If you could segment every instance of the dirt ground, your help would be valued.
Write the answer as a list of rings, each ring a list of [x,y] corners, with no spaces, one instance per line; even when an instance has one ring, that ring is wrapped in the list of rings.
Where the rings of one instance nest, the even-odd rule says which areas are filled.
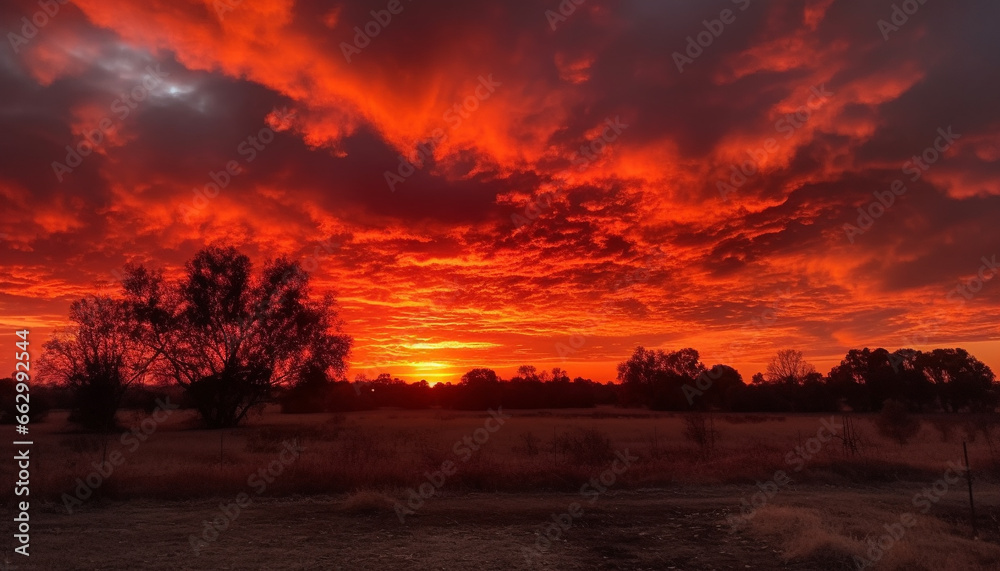
[[[742,485],[607,492],[592,505],[582,500],[583,511],[547,550],[527,561],[524,550],[532,548],[552,515],[564,513],[580,494],[455,494],[432,497],[402,525],[390,507],[360,512],[345,510],[345,496],[255,498],[222,534],[195,556],[188,537],[201,533],[203,521],[220,515],[219,503],[233,498],[176,502],[145,500],[96,502],[69,516],[53,503],[38,511],[33,523],[30,564],[14,558],[15,569],[158,570],[402,570],[615,569],[642,570],[665,569],[854,569],[842,553],[819,551],[808,556],[788,559],[780,537],[765,537],[750,528],[732,532],[725,515],[738,512],[740,498],[755,491]],[[889,524],[905,508],[914,489],[886,488],[839,490],[819,486],[781,491],[772,501],[772,505],[829,510],[831,518],[863,516]],[[950,494],[925,518],[951,520],[945,533],[954,536],[953,549],[964,550],[961,494]],[[1000,564],[1000,550],[995,537],[982,543],[980,562]],[[998,513],[1000,494],[981,493],[980,511]],[[919,545],[923,539],[915,535],[913,543]]]

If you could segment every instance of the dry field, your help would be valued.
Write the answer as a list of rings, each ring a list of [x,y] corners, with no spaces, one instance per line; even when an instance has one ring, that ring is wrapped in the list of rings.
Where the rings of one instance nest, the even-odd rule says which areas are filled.
[[[871,569],[1000,569],[1000,483],[992,437],[961,424],[928,417],[916,437],[904,447],[880,437],[869,417],[854,418],[857,450],[845,448],[840,415],[714,415],[715,445],[697,446],[685,437],[685,415],[602,408],[570,411],[505,411],[502,424],[485,412],[383,410],[342,415],[281,415],[270,409],[237,430],[201,431],[189,411],[177,411],[158,424],[142,413],[123,413],[121,422],[149,435],[100,437],[74,433],[61,412],[34,426],[31,565],[4,553],[22,569],[853,569],[858,558],[869,560]],[[971,540],[966,482],[948,467],[962,460],[962,440],[969,440],[980,539]],[[108,476],[96,475],[104,457],[120,461]],[[12,486],[3,487],[4,513],[12,513]],[[10,462],[0,465],[4,480],[10,481]],[[838,432],[832,439],[824,424]]]

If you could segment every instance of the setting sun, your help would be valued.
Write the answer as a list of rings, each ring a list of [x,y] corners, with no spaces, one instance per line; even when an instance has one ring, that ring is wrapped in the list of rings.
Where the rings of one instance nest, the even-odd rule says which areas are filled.
[[[978,0],[6,0],[0,4],[0,146],[0,424],[16,453],[0,463],[8,532],[0,548],[0,569],[79,569],[842,569],[1000,570],[1000,382],[1000,58],[1000,1]]]

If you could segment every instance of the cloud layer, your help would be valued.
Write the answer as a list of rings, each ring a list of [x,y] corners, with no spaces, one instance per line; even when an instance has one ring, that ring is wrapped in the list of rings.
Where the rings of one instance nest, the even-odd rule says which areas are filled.
[[[349,333],[355,337],[354,371],[378,369],[413,379],[443,380],[474,366],[492,366],[506,374],[522,362],[563,368],[605,381],[636,344],[664,348],[697,347],[706,361],[734,363],[747,378],[780,348],[798,348],[823,370],[854,346],[964,346],[994,367],[1000,366],[996,317],[1000,285],[987,265],[1000,251],[1000,128],[997,21],[1000,7],[977,1],[902,3],[913,14],[894,13],[893,2],[719,0],[711,2],[466,2],[122,1],[74,0],[40,26],[27,25],[41,4],[22,0],[0,8],[0,28],[11,33],[0,55],[0,116],[5,132],[0,186],[7,220],[0,243],[0,328],[32,327],[39,342],[64,320],[69,301],[114,283],[114,273],[130,260],[176,269],[204,243],[233,242],[260,259],[276,255],[297,257],[313,270],[321,289],[337,292]]]

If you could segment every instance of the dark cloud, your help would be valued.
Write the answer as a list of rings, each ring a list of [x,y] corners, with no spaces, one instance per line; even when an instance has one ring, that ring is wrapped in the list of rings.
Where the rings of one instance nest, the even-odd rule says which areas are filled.
[[[358,337],[358,364],[380,354],[396,355],[398,372],[427,373],[420,363],[444,362],[446,374],[485,359],[503,367],[530,361],[580,367],[585,374],[606,378],[632,345],[693,345],[717,356],[785,290],[795,299],[733,359],[756,364],[778,348],[801,347],[819,362],[835,362],[849,346],[901,344],[947,304],[946,292],[972,275],[1000,243],[997,128],[997,6],[980,1],[928,2],[885,41],[876,22],[889,17],[893,3],[829,0],[585,3],[552,30],[545,14],[559,2],[410,2],[348,63],[341,50],[383,5],[354,2],[245,2],[221,18],[205,3],[164,1],[109,3],[81,0],[65,7],[25,47],[0,50],[0,121],[4,129],[0,183],[10,228],[1,239],[0,304],[4,315],[35,320],[43,333],[58,325],[70,300],[113,280],[112,272],[130,260],[176,268],[206,242],[233,241],[259,258],[286,255],[313,263],[319,285],[339,294],[350,331]],[[114,135],[60,183],[51,166],[112,110],[113,102],[141,82],[149,64],[170,74],[126,119],[114,118]],[[852,243],[844,229],[902,174],[903,164],[950,126],[962,137]],[[1000,301],[1000,282],[989,284],[936,331],[933,343],[995,340],[985,309]],[[672,57],[726,8],[736,16],[680,73]],[[384,178],[438,131],[447,137],[392,191]],[[724,201],[717,186],[771,140],[774,148]],[[241,171],[185,220],[184,210],[231,160]],[[0,7],[0,30],[17,30],[38,4],[21,0]],[[473,340],[496,347],[407,352],[406,343]],[[614,117],[629,125],[592,157],[584,154]],[[565,364],[554,347],[576,333],[589,341]],[[248,161],[245,144],[270,126],[278,133]],[[789,121],[822,86],[831,93],[789,129]],[[284,108],[295,114],[279,126],[274,113]],[[500,84],[484,96],[481,85],[486,76]]]

